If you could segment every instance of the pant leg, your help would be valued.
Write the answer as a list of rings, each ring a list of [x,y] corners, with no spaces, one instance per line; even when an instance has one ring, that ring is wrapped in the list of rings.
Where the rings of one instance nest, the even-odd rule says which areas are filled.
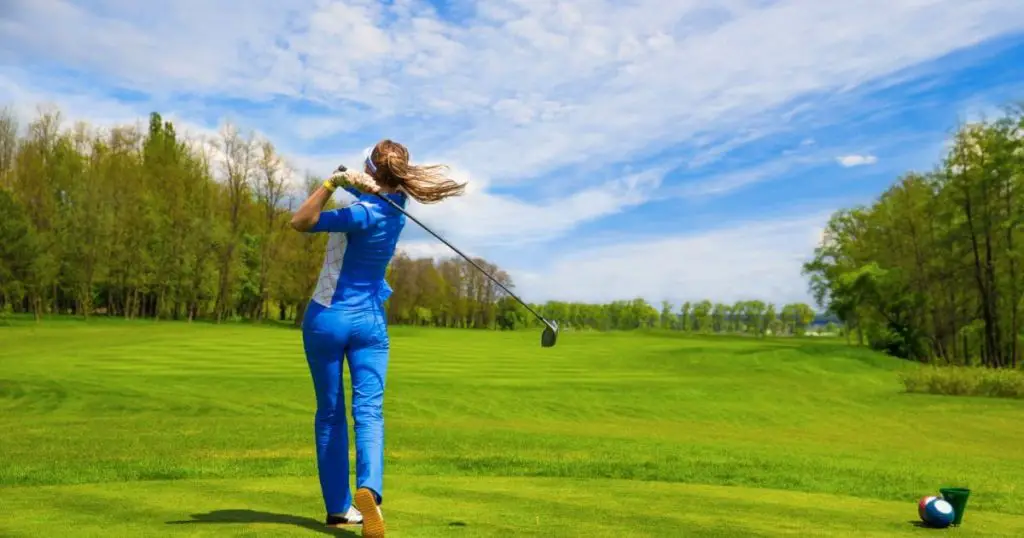
[[[383,309],[374,309],[357,314],[353,337],[350,342],[348,358],[352,388],[352,412],[354,425],[356,452],[356,488],[369,488],[376,494],[378,504],[382,502],[383,490],[384,425],[383,416],[383,402],[390,346]]]
[[[328,312],[321,312],[316,319],[303,328],[304,347],[313,382],[317,404],[314,425],[318,473],[326,511],[330,514],[344,514],[353,502],[349,484],[349,465],[348,434],[342,377],[343,377],[342,363],[349,330],[343,318]]]

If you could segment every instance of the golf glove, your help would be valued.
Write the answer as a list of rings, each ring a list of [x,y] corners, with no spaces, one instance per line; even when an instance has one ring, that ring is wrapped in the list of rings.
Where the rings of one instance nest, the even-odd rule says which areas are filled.
[[[342,172],[340,167],[324,182],[324,187],[332,192],[339,187],[350,186],[362,192],[373,193],[378,193],[380,188],[371,176],[363,172],[349,169]]]

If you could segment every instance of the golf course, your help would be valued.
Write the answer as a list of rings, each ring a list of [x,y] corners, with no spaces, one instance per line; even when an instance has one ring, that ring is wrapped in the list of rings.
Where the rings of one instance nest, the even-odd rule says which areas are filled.
[[[299,2],[0,0],[0,314],[0,538],[297,537],[404,538],[814,538],[1024,538],[1024,11],[1024,0],[767,1],[309,0]]]
[[[702,336],[652,332],[566,332],[555,348],[538,348],[535,331],[484,331],[394,327],[386,402],[386,473],[383,509],[392,536],[920,536],[944,534],[995,537],[1024,536],[1024,400],[905,394],[897,372],[915,365],[833,339]],[[0,331],[0,536],[357,536],[360,531],[323,527],[312,434],[314,403],[299,331],[285,326],[49,318],[39,323],[19,318]],[[949,485],[973,490],[961,528],[938,530],[919,527],[915,500]]]

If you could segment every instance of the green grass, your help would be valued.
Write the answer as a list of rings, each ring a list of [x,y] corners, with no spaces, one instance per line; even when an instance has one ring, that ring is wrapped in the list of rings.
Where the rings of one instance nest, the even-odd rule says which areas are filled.
[[[973,488],[964,526],[951,532],[966,536],[1022,536],[1024,526],[1024,401],[905,393],[898,374],[910,365],[871,352],[820,339],[764,340],[660,334],[564,333],[555,348],[541,349],[535,331],[510,333],[393,328],[393,351],[385,409],[387,452],[384,507],[392,536],[894,536],[941,532],[916,527],[916,499],[949,484]],[[53,320],[38,325],[18,321],[0,332],[0,536],[41,536],[72,532],[77,536],[267,535],[325,536],[312,447],[313,396],[297,330],[275,327],[142,322]]]

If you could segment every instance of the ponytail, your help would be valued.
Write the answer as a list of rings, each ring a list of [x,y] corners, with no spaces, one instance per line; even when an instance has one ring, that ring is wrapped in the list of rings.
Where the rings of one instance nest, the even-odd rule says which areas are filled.
[[[433,204],[452,196],[464,194],[465,183],[460,184],[449,178],[446,173],[449,168],[445,165],[409,165],[409,152],[403,145],[389,140],[383,140],[376,145],[367,157],[367,167],[375,179],[384,186],[404,192],[420,203]]]

